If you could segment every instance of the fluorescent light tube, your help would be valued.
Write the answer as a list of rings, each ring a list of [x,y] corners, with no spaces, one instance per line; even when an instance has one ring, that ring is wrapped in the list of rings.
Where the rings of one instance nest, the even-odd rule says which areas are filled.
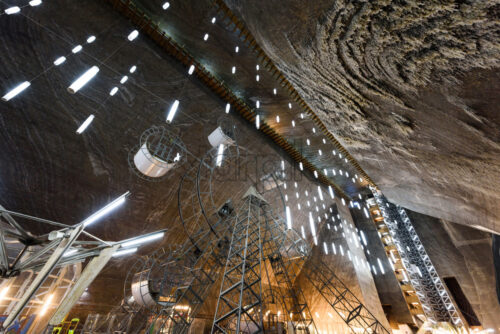
[[[96,37],[92,35],[93,36],[89,36],[86,41],[87,41],[88,44],[93,43],[96,39]]]
[[[85,227],[91,224],[104,216],[125,202],[126,198],[130,193],[128,190],[127,192],[123,194],[119,197],[108,204],[104,207],[93,214],[84,220],[82,223]]]
[[[56,66],[59,66],[60,65],[66,61],[66,57],[62,56],[58,58],[54,61],[54,65]]]
[[[313,236],[316,236],[316,232],[314,224],[314,220],[312,216],[312,214],[313,213],[309,212],[309,219],[311,232]]]
[[[328,254],[328,249],[326,243],[327,242],[323,242],[324,252],[327,256]]]
[[[380,260],[380,258],[377,258],[377,261],[382,275],[386,274],[385,273],[383,266]]]
[[[216,160],[216,166],[219,167],[221,166],[223,158],[224,146],[224,144],[219,144]]]
[[[321,201],[322,201],[324,200],[321,188],[318,184],[317,188],[318,194]]]
[[[299,167],[302,172],[303,170],[303,163],[301,162],[299,162]]]
[[[289,103],[288,104],[289,109],[292,109],[292,105],[293,104]]]
[[[289,230],[292,229],[292,218],[291,214],[290,209],[287,205],[286,208],[286,215],[287,227]]]
[[[83,133],[86,129],[92,122],[94,118],[94,116],[93,114],[89,116],[84,122],[76,131],[79,134]]]
[[[236,67],[234,66],[233,65],[231,70],[232,74],[235,74],[236,70]]]
[[[43,2],[40,0],[33,0],[29,2],[29,5],[33,7],[40,5]]]
[[[72,54],[73,53],[75,54],[79,52],[84,48],[80,45],[75,46],[72,50]]]
[[[131,249],[126,249],[117,251],[111,256],[113,257],[117,257],[128,254],[135,253],[137,250],[137,248],[129,248]]]
[[[165,2],[162,6],[163,9],[166,10],[170,7],[170,3],[169,2]]]
[[[72,94],[74,94],[77,92],[94,77],[99,72],[99,68],[97,66],[93,66],[89,69],[73,82],[68,88],[68,92]]]
[[[113,87],[110,92],[109,95],[113,96],[118,92],[118,88],[117,87]]]
[[[179,104],[179,100],[175,100],[173,104],[171,106],[169,112],[167,116],[166,122],[169,123],[171,123],[177,111]]]
[[[188,74],[191,75],[192,75],[195,69],[195,67],[196,66],[192,65],[189,67]]]
[[[260,76],[258,75],[256,75],[256,81],[259,82],[260,78]]]
[[[17,86],[2,97],[3,102],[4,101],[8,101],[23,91],[31,85],[30,82],[26,81]]]
[[[44,304],[39,313],[40,316],[44,315],[47,311],[51,303],[54,296],[54,295],[52,292],[47,298]]]
[[[204,41],[207,41],[209,37],[209,35],[210,34],[206,33],[203,38]]]
[[[214,24],[216,23],[216,19],[214,16],[211,20],[211,23]]]
[[[239,51],[239,46],[236,46],[235,48],[235,52],[238,53]]]
[[[137,30],[133,30],[127,37],[129,41],[132,41],[138,37],[139,33]]]
[[[147,236],[126,242],[121,245],[122,248],[128,248],[128,247],[142,244],[158,239],[162,238],[164,236],[164,232],[160,232],[158,233],[152,234]]]
[[[279,123],[280,121],[280,117],[278,114],[276,117],[276,122]]]
[[[334,193],[332,188],[329,184],[328,189],[329,193],[332,199],[334,199]]]
[[[256,128],[259,129],[260,127],[260,115],[257,115],[256,118]]]
[[[230,105],[231,104],[227,103],[225,109],[226,114],[229,113],[230,109]]]
[[[129,71],[130,73],[134,73],[136,71],[137,67],[135,65],[133,66],[129,69]]]
[[[13,7],[8,8],[5,10],[5,14],[10,15],[14,14],[19,13],[21,9],[17,6],[13,6]]]
[[[120,81],[121,84],[123,84],[128,80],[128,76],[123,76]]]
[[[74,248],[67,250],[63,255],[63,257],[67,257],[72,255],[78,252],[78,249]]]

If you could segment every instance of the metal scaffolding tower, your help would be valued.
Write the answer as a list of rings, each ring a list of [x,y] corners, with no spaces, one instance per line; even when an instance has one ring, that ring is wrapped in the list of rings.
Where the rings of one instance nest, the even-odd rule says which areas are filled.
[[[443,284],[412,225],[404,209],[389,202],[382,193],[372,188],[373,194],[400,255],[404,266],[408,274],[410,280],[422,305],[425,315],[430,321],[437,322],[449,322],[456,326],[463,326],[463,322],[455,306]]]
[[[225,151],[223,163],[215,149],[208,152],[198,165],[190,169],[182,179],[178,191],[179,213],[188,237],[184,244],[132,269],[126,284],[131,284],[132,288],[125,288],[125,299],[132,310],[147,309],[153,314],[147,326],[149,333],[186,333],[197,315],[206,308],[209,292],[219,284],[216,304],[212,326],[212,333],[268,333],[265,319],[274,316],[281,325],[294,333],[319,333],[298,280],[299,273],[311,264],[312,272],[304,273],[312,285],[345,322],[352,332],[389,333],[336,276],[326,264],[310,257],[311,249],[308,243],[283,219],[285,208],[279,171],[252,179],[248,182],[220,184],[216,174],[226,175],[235,169],[230,164],[242,165],[242,152]],[[228,190],[223,187],[234,187],[236,193],[230,198],[224,197]]]

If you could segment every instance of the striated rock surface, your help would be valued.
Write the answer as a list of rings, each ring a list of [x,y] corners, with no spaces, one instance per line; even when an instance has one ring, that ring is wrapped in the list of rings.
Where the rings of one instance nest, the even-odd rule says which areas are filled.
[[[500,231],[500,213],[498,189],[500,185],[500,117],[498,113],[500,102],[500,61],[498,56],[500,49],[500,1],[343,1],[321,0],[311,2],[299,1],[248,1],[226,0],[227,4],[245,23],[262,47],[294,85],[331,131],[356,158],[389,199],[413,210],[463,224],[478,225]]]

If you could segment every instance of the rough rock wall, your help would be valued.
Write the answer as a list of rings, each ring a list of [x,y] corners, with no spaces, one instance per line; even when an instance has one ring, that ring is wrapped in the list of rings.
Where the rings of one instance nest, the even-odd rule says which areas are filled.
[[[500,123],[497,108],[500,103],[499,56],[500,44],[499,1],[414,1],[344,1],[323,0],[313,1],[251,1],[225,0],[234,12],[241,17],[263,48],[294,85],[335,136],[346,146],[390,200],[416,211],[464,224],[477,224],[500,231],[500,209],[497,205],[499,196],[496,190],[500,185],[499,158]]]

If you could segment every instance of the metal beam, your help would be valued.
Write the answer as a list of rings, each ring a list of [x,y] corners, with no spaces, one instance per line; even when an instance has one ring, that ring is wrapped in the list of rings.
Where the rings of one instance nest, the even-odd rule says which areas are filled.
[[[110,259],[114,253],[119,248],[119,244],[105,249],[100,252],[100,255],[92,259],[85,268],[80,277],[72,289],[69,295],[64,299],[55,312],[49,322],[49,326],[55,326],[62,322],[71,309],[73,307],[85,290],[93,281]]]
[[[62,239],[59,245],[43,267],[12,311],[2,325],[2,329],[6,329],[15,321],[38,290],[53,270],[55,268],[65,252],[78,237],[81,233],[84,227],[83,224],[80,224],[72,230],[68,237]]]

